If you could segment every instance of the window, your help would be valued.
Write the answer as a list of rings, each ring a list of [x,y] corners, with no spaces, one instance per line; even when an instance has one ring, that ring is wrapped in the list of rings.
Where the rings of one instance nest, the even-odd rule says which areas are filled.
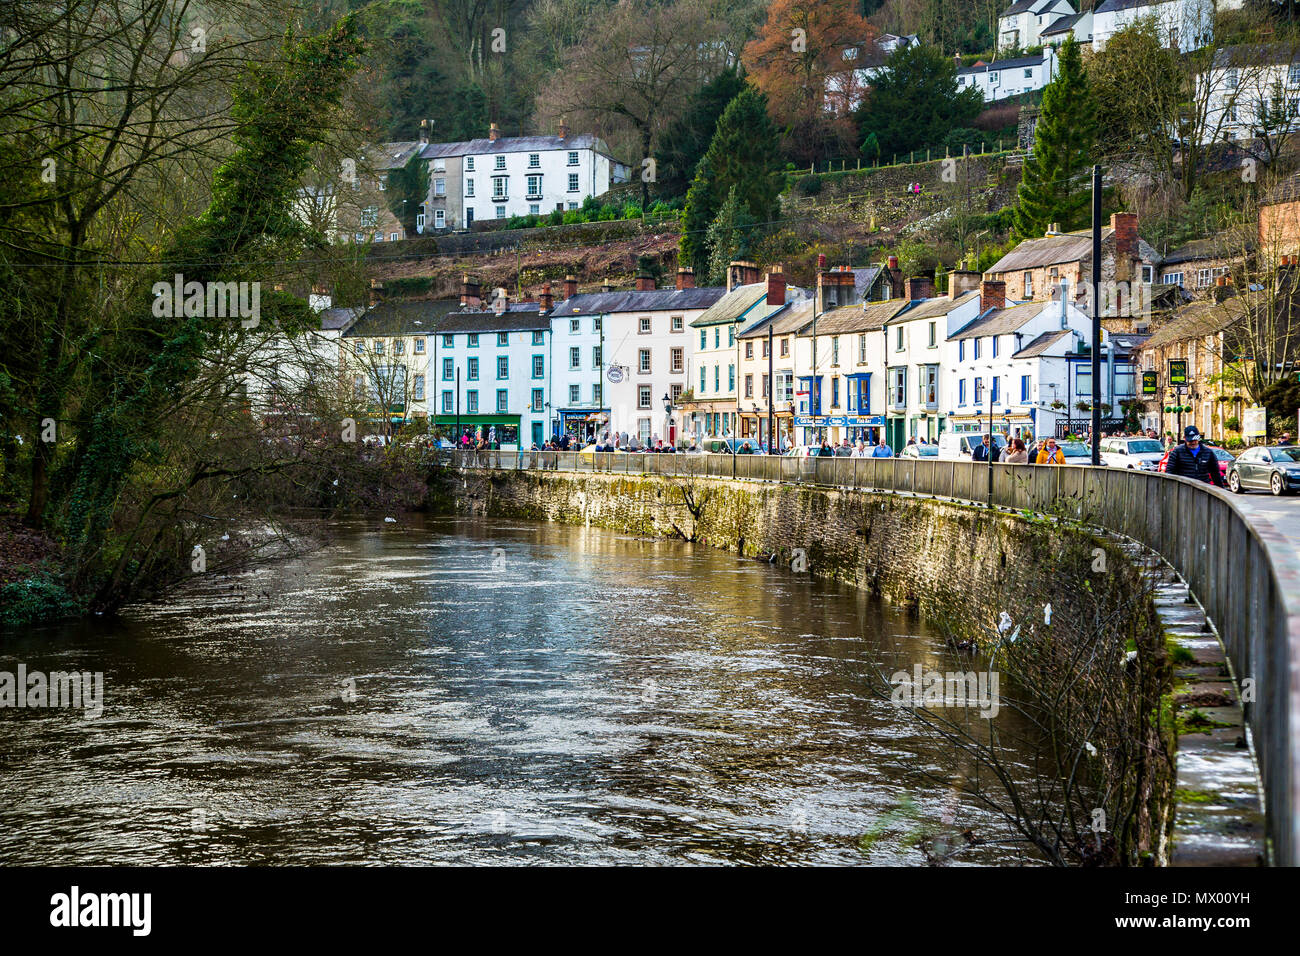
[[[389,234],[389,241],[398,241],[401,237],[400,232],[393,232]]]
[[[896,327],[896,351],[903,351],[905,347],[904,327],[900,325]]]
[[[1197,288],[1204,288],[1212,285],[1212,270],[1207,268],[1202,269],[1198,269],[1196,284]]]
[[[670,332],[684,332],[684,316],[679,315],[671,317],[670,328]]]
[[[542,176],[538,174],[527,176],[527,192],[529,198],[538,197],[542,195]]]
[[[754,354],[753,341],[751,340],[746,340],[744,348],[744,354],[746,359],[753,359]]]
[[[540,412],[544,407],[544,394],[543,389],[537,388],[532,390],[532,410]]]
[[[385,348],[383,340],[375,340],[372,344],[372,350],[375,355],[384,355]]]
[[[506,207],[503,205],[497,205],[495,208],[495,218],[500,219],[506,218]]]
[[[492,179],[493,187],[493,192],[492,194],[494,199],[503,199],[508,198],[508,179],[504,177],[495,177]]]
[[[503,347],[508,345],[508,332],[497,332],[497,345]]]
[[[454,360],[451,358],[443,358],[443,372],[442,377],[444,381],[452,381],[455,377]]]
[[[1021,377],[1021,403],[1029,403],[1032,389],[1031,376],[1026,375]]]
[[[753,399],[753,374],[746,374],[744,377],[744,397],[747,399]]]
[[[496,393],[496,412],[506,412],[508,409],[508,389],[498,389]]]
[[[974,401],[976,405],[983,405],[983,400],[984,390],[983,379],[980,377],[975,377],[974,382]]]
[[[937,406],[937,387],[938,367],[934,365],[928,365],[921,370],[922,374],[920,397],[922,404],[929,406]]]
[[[592,327],[593,333],[600,333],[602,326],[602,318],[598,316],[593,318]]]
[[[729,371],[728,380],[728,391],[734,392],[736,385],[736,368],[734,364],[728,366]]]
[[[674,404],[678,404],[683,390],[683,385],[679,383],[675,383],[670,386],[670,396],[671,400]]]
[[[1300,64],[1292,64],[1289,69],[1288,78],[1289,85],[1296,86],[1300,86]]]
[[[650,349],[638,349],[638,373],[645,374],[651,372],[651,354]]]
[[[544,330],[534,330],[532,334],[532,345],[544,345]]]
[[[766,338],[762,338],[762,352],[761,357],[765,359],[769,357],[770,353],[770,341]]]
[[[933,321],[929,323],[928,332],[928,347],[933,348],[937,347],[937,324]]]
[[[504,170],[506,167],[506,160],[504,155],[499,155],[495,157],[494,166],[495,170]]]
[[[465,163],[465,167],[466,171],[473,172],[475,169],[475,159],[472,155],[466,158]]]
[[[720,366],[715,364],[713,368],[714,374],[714,392],[721,392],[720,377]]]
[[[567,202],[567,209],[571,211],[579,209],[578,203],[571,201]]]
[[[532,355],[532,378],[543,378],[545,373],[545,366],[544,355],[538,354]]]
[[[455,338],[454,334],[443,334],[443,346],[446,348],[453,348]]]
[[[859,334],[858,339],[858,364],[866,364],[867,360],[866,352],[867,346],[867,338],[866,334]]]
[[[1028,80],[1033,80],[1033,70],[1029,68],[1024,70],[1024,78]],[[1042,18],[1040,16],[1040,23]]]
[[[451,390],[444,390],[442,393],[442,411],[445,413],[449,413],[453,411],[453,394]]]
[[[572,166],[577,166],[579,163],[579,153],[576,151],[568,151],[567,165]]]
[[[651,317],[639,317],[639,334],[649,334],[651,331]]]
[[[780,356],[784,358],[789,356],[789,337],[781,338]]]
[[[478,390],[468,390],[466,393],[466,409],[468,414],[477,414],[479,410],[478,394]]]
[[[415,354],[424,354],[426,347],[426,339],[422,337],[418,337],[415,339],[414,348]]]
[[[373,227],[377,225],[378,217],[378,206],[372,205],[362,208],[359,225],[364,228],[367,227]]]
[[[1227,89],[1236,89],[1239,84],[1239,80],[1238,71],[1235,69],[1230,69],[1225,72],[1225,85]]]
[[[540,207],[538,203],[529,203],[529,214],[535,216],[539,215],[539,211]]]
[[[498,380],[509,379],[509,360],[507,356],[497,356],[497,376]]]
[[[967,380],[963,379],[958,381],[958,406],[964,406],[967,404],[966,381]]]
[[[444,197],[446,194],[446,179],[434,179],[434,197]]]
[[[1162,278],[1162,283],[1168,285],[1176,285],[1181,286],[1183,281],[1183,272],[1171,272],[1163,275]]]
[[[638,386],[638,409],[648,409],[652,407],[652,389],[650,385],[642,385]]]
[[[768,374],[761,375],[761,397],[766,401],[769,393],[770,380]]]
[[[702,395],[706,389],[706,371],[704,367],[700,367],[700,391]]]
[[[569,369],[578,369],[580,366],[580,349],[577,347],[571,347],[569,351]]]
[[[959,356],[959,362],[965,362],[965,340],[959,340],[958,346]]]
[[[603,392],[603,385],[599,382],[595,382],[592,387],[592,402],[598,406],[602,404],[603,400],[602,396]]]
[[[479,379],[479,359],[476,357],[470,357],[467,361],[467,380],[474,381]]]
[[[1033,279],[1032,272],[1025,272],[1023,275],[1024,298],[1028,300],[1033,298]]]
[[[895,368],[890,370],[890,398],[892,406],[901,408],[906,406],[906,368]]]
[[[476,348],[479,344],[479,333],[469,333],[467,336],[467,347]]]
[[[1082,398],[1090,398],[1092,394],[1092,380],[1091,367],[1082,363],[1076,364],[1075,380],[1076,384],[1075,391],[1077,397]]]
[[[991,397],[991,404],[997,404],[1000,400],[1000,376],[993,376],[991,380],[991,388],[992,392]]]
[[[404,354],[405,347],[405,343],[404,339],[399,338],[394,340],[393,344],[394,354],[399,355]]]
[[[572,193],[573,192],[579,192],[579,175],[576,173],[570,173],[568,176],[568,182],[567,191]]]
[[[594,346],[592,349],[592,366],[594,369],[598,369],[602,367],[602,361],[601,346]]]
[[[835,408],[839,407],[839,376],[833,376],[831,380],[831,407]]]
[[[700,349],[703,350],[707,348],[707,334],[706,330],[702,329],[700,331]]]
[[[1128,364],[1121,364],[1117,363],[1115,367],[1115,392],[1116,398],[1123,397],[1132,397],[1136,395],[1136,378],[1134,365]]]
[[[991,358],[998,358],[998,336],[991,336]]]
[[[670,372],[675,373],[680,373],[684,371],[684,349],[680,347],[670,348]]]
[[[473,179],[468,179],[466,182],[466,197],[470,198],[474,198],[475,194],[475,185]]]
[[[728,347],[733,348],[735,344],[735,326],[733,325],[728,327]]]
[[[571,384],[569,387],[569,401],[571,405],[577,405],[580,401],[580,395],[581,387],[577,384]]]
[[[445,228],[446,220],[445,210],[441,209],[435,209],[435,219],[434,224],[436,229],[441,229]]]
[[[793,373],[792,371],[777,372],[777,401],[789,404],[788,403],[792,402],[794,394]]]
[[[540,164],[540,157],[538,153],[529,153],[528,164],[529,168],[539,168]]]
[[[832,351],[831,361],[832,365],[839,365],[839,336],[831,336],[831,353]]]
[[[714,348],[716,349],[720,348],[720,327],[715,327],[714,332]]]
[[[972,340],[973,344],[973,360],[979,360],[981,355],[980,338],[975,338]]]

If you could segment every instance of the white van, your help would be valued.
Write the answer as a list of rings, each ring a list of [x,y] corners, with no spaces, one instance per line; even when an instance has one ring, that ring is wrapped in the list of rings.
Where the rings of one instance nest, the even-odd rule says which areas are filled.
[[[939,435],[938,449],[938,458],[942,460],[971,460],[974,448],[982,444],[984,433],[980,432],[946,432]],[[1006,441],[1004,436],[1000,434],[994,434],[994,443],[1001,451],[1006,449]]]
[[[1103,439],[1100,449],[1102,463],[1107,466],[1139,470],[1155,471],[1166,450],[1160,440],[1142,437],[1120,437]]]

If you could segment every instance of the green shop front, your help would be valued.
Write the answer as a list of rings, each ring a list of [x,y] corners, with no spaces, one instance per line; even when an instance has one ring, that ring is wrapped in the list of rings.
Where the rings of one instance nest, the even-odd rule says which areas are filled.
[[[495,428],[495,439],[501,444],[502,448],[517,449],[519,445],[520,416],[505,414],[442,414],[434,416],[434,427],[437,432],[459,444],[461,436],[468,432],[471,439],[476,440],[480,437],[488,441]]]

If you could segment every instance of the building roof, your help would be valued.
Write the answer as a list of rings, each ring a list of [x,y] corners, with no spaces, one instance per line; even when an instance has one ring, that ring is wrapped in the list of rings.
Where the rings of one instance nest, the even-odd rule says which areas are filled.
[[[949,341],[1014,333],[1027,322],[1049,309],[1055,308],[1059,309],[1059,303],[1052,301],[1035,301],[995,310],[991,310],[981,315],[948,338]]]
[[[421,142],[388,142],[372,148],[367,151],[367,156],[372,167],[377,171],[390,170],[404,167],[409,160],[421,150]]]
[[[1117,333],[1108,335],[1108,341],[1119,351],[1126,352],[1132,352],[1143,347],[1151,337],[1151,334]]]
[[[1049,351],[1053,345],[1063,338],[1072,334],[1071,329],[1060,329],[1042,333],[1012,355],[1012,358],[1030,358],[1040,356]]]
[[[1261,204],[1268,205],[1300,201],[1300,170],[1280,182],[1269,192]]]
[[[1040,55],[1021,57],[1004,60],[998,60],[988,63],[981,63],[968,67],[963,67],[956,72],[960,75],[968,75],[977,73],[1042,65],[1046,53]]]
[[[811,322],[814,312],[814,303],[810,300],[799,300],[794,302],[787,302],[785,307],[763,315],[737,333],[737,338],[761,338],[767,336],[769,324],[774,336],[783,336],[792,333],[798,334],[803,328]]]
[[[1055,21],[1049,26],[1040,32],[1040,37],[1061,34],[1071,33],[1085,14],[1079,13],[1075,14],[1062,16]]]
[[[1235,251],[1228,251],[1234,242],[1231,237],[1218,236],[1193,240],[1167,253],[1162,260],[1162,265],[1172,265],[1199,260],[1210,260],[1239,258],[1243,250],[1239,248]]]
[[[504,312],[498,316],[494,310],[460,310],[448,313],[438,322],[436,330],[438,334],[467,333],[479,333],[550,330],[550,314],[542,315],[538,302],[519,302],[509,304]]]
[[[1156,5],[1165,0],[1104,0],[1093,10],[1094,14],[1109,12],[1116,12],[1124,10]]]
[[[562,139],[557,136],[546,136],[498,137],[495,141],[488,137],[453,143],[431,143],[425,145],[423,158],[537,151],[589,149],[602,153],[609,153],[605,143],[598,137],[587,134],[573,134]]]
[[[1091,229],[1023,241],[988,269],[987,273],[998,273],[1025,270],[1061,263],[1079,261],[1091,255],[1092,245]],[[1114,231],[1110,226],[1102,228],[1102,241],[1106,241]]]
[[[1214,64],[1215,68],[1240,67],[1254,67],[1288,65],[1300,61],[1300,53],[1291,43],[1257,43],[1228,46],[1220,49],[1214,54]]]
[[[1224,330],[1243,317],[1247,308],[1241,297],[1232,297],[1221,303],[1205,300],[1194,302],[1184,307],[1178,315],[1151,335],[1144,344],[1143,348],[1153,348],[1214,334]]]
[[[693,327],[700,327],[737,322],[742,316],[756,305],[765,301],[768,287],[766,281],[739,286],[726,293],[703,313],[689,324]]]
[[[344,337],[399,336],[433,334],[441,318],[451,310],[458,307],[458,299],[442,300],[418,300],[383,302],[367,310],[342,333]],[[326,312],[345,311],[349,310],[326,310]],[[324,320],[322,312],[322,329]]]
[[[910,303],[905,299],[895,299],[874,303],[857,304],[825,312],[817,318],[816,329],[818,335],[832,335],[874,331],[884,328],[887,322],[904,309]],[[812,330],[810,322],[807,327],[800,330],[799,335],[811,335]]]
[[[967,303],[973,299],[978,299],[980,294],[977,290],[973,290],[960,296],[955,300],[945,296],[941,296],[909,303],[904,303],[910,307],[901,311],[896,317],[903,321],[911,321],[915,319],[924,319],[937,318],[945,316],[959,306]]]
[[[1009,16],[1013,16],[1032,11],[1035,6],[1041,1],[1039,0],[1017,0],[1001,14],[999,18],[1004,18]]]
[[[638,291],[630,290],[578,294],[557,304],[553,314],[559,316],[600,315],[612,313],[675,311],[706,309],[713,305],[726,295],[726,287],[698,287],[680,290],[674,288]]]

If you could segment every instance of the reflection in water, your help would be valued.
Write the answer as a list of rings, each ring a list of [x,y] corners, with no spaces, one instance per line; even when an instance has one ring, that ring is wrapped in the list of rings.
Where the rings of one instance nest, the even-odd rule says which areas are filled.
[[[103,670],[106,712],[96,721],[70,711],[0,711],[0,863],[88,864],[428,863],[922,863],[912,837],[939,827],[993,834],[996,823],[982,811],[953,802],[954,756],[919,736],[904,715],[864,687],[870,671],[945,664],[938,639],[857,590],[701,548],[578,527],[415,518],[395,526],[363,521],[342,528],[333,546],[301,561],[231,579],[211,580],[168,604],[137,607],[110,625],[49,630],[5,639],[0,668]],[[1014,850],[981,848],[962,862],[1019,861]],[[857,840],[873,828],[884,831],[865,857]]]

